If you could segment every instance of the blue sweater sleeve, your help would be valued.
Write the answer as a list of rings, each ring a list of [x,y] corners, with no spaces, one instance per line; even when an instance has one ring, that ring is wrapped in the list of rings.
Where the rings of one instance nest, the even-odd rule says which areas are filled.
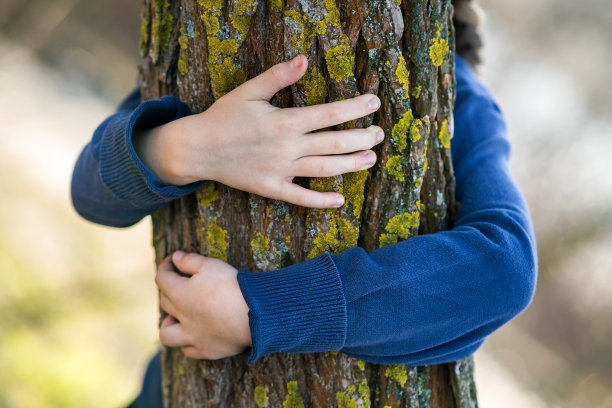
[[[196,190],[199,184],[195,183],[181,187],[164,185],[139,159],[132,144],[132,134],[135,129],[150,129],[191,114],[188,106],[176,98],[166,97],[141,103],[140,93],[137,89],[129,95],[118,108],[117,112],[104,121],[95,131],[92,140],[85,146],[77,160],[72,176],[71,193],[74,208],[85,219],[101,224],[118,227],[130,226],[166,203]]]
[[[485,337],[527,307],[534,293],[536,276],[536,245],[527,206],[511,175],[507,164],[510,148],[502,115],[491,94],[479,81],[469,66],[458,58],[456,67],[457,83],[457,98],[454,112],[455,128],[452,151],[456,180],[456,194],[461,206],[454,228],[449,231],[415,237],[368,253],[357,247],[338,255],[326,254],[300,264],[267,273],[239,272],[239,283],[250,309],[250,321],[253,341],[250,362],[275,351],[295,353],[337,350],[367,361],[390,364],[426,365],[452,361],[469,356],[481,345]]]

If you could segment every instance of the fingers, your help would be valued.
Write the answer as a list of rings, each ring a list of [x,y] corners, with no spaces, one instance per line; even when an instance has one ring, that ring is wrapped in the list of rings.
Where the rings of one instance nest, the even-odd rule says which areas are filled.
[[[203,357],[202,353],[195,347],[193,346],[185,346],[181,348],[185,356],[192,359],[202,359]]]
[[[308,177],[328,177],[364,170],[371,167],[376,161],[376,155],[372,150],[367,150],[346,155],[324,156],[309,156],[303,157],[295,161],[294,168],[295,176]]]
[[[301,129],[307,132],[336,125],[365,116],[374,112],[380,107],[380,100],[375,95],[368,94],[345,100],[324,104],[303,107],[282,109],[277,113],[289,116],[288,120]]]
[[[344,201],[344,198],[341,194],[332,192],[318,192],[301,187],[291,182],[285,182],[282,186],[280,190],[278,199],[284,201],[300,206],[312,208],[337,208],[343,205]]]
[[[199,272],[205,262],[206,262],[207,258],[203,256],[196,253],[186,253],[182,251],[176,251],[172,256],[172,262],[180,272],[186,275],[194,275]]]
[[[170,297],[162,292],[161,291],[160,298],[160,305],[162,309],[170,315],[175,316],[179,318],[181,317],[181,314],[174,304],[170,299]]]
[[[155,279],[155,282],[162,292],[167,293],[175,290],[186,278],[181,276],[175,271],[174,266],[170,257],[165,258],[159,266]]]
[[[369,150],[384,139],[384,132],[379,126],[371,126],[366,129],[354,129],[339,131],[329,131],[313,133],[306,135],[301,139],[303,156],[343,154],[359,151]]]
[[[160,342],[164,345],[168,347],[182,347],[187,344],[185,340],[183,332],[179,322],[175,318],[171,316],[167,316],[163,321],[160,328],[159,336]]]
[[[251,100],[263,100],[268,101],[280,90],[298,81],[304,74],[308,65],[307,58],[303,55],[299,55],[292,60],[275,65],[263,73],[241,85],[232,92],[244,99]]]

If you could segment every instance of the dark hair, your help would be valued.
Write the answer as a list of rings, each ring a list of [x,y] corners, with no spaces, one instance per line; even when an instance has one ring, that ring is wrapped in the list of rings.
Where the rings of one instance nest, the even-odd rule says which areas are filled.
[[[456,53],[465,60],[475,69],[482,61],[480,53],[483,43],[480,28],[482,18],[482,14],[481,10],[473,0],[452,0],[452,4],[454,9],[453,21],[455,29],[456,43]]]

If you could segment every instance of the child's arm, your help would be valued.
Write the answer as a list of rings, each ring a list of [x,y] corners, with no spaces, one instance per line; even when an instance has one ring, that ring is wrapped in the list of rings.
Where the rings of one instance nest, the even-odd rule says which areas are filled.
[[[179,197],[195,190],[198,185],[189,185],[180,187],[163,185],[161,181],[143,165],[136,155],[131,142],[132,130],[138,125],[156,126],[189,115],[190,111],[187,105],[172,97],[167,97],[142,103],[139,91],[133,91],[122,103],[115,114],[106,119],[95,131],[92,139],[83,149],[74,167],[71,188],[72,203],[77,212],[87,220],[101,224],[119,227],[129,226],[154,211],[169,200]]]
[[[83,217],[95,222],[116,226],[131,225],[169,201],[194,191],[200,180],[214,180],[238,189],[308,207],[333,208],[343,205],[343,198],[339,193],[311,191],[292,183],[294,177],[325,177],[366,169],[374,164],[376,157],[371,148],[382,141],[384,134],[379,127],[338,131],[315,131],[367,115],[378,109],[380,102],[375,95],[364,95],[344,101],[300,108],[279,109],[268,103],[275,93],[299,80],[306,71],[307,61],[303,55],[291,61],[280,64],[247,82],[221,98],[203,113],[191,115],[187,106],[176,98],[168,97],[139,104],[139,94],[135,93],[123,103],[118,112],[100,126],[78,159],[73,176],[72,193],[74,206]]]
[[[179,277],[169,261],[159,268],[157,281],[162,293],[162,307],[179,320],[167,319],[159,333],[163,344],[184,347],[188,356],[200,358],[217,358],[236,353],[251,344],[251,362],[274,351],[295,353],[340,350],[359,359],[381,363],[423,365],[457,360],[475,352],[486,336],[524,309],[531,300],[535,286],[536,266],[535,240],[527,207],[510,173],[507,163],[510,149],[503,118],[490,93],[478,80],[464,61],[457,59],[457,100],[455,108],[455,137],[452,146],[457,198],[462,204],[453,230],[420,236],[367,253],[359,248],[352,248],[339,255],[323,255],[302,263],[267,273],[238,272],[236,284],[236,270],[225,263],[193,254],[173,262],[178,269],[195,277]],[[221,274],[226,279],[215,279],[216,287],[209,286],[206,277]],[[209,300],[197,296],[202,293],[216,293],[216,298]],[[229,324],[211,324],[216,315]],[[219,307],[215,299],[223,300]]]

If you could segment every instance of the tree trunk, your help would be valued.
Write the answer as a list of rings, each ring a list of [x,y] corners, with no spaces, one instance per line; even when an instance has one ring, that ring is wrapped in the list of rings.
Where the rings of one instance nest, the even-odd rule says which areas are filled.
[[[338,253],[357,244],[369,251],[419,234],[448,229],[454,214],[454,182],[449,148],[454,94],[454,41],[451,0],[274,0],[268,1],[228,0],[144,0],[141,45],[143,54],[148,57],[147,67],[141,71],[141,87],[144,100],[173,94],[189,104],[194,112],[201,112],[227,92],[275,64],[304,53],[310,64],[304,79],[276,95],[272,102],[280,107],[309,105],[352,97],[360,93],[376,93],[382,101],[382,109],[366,118],[343,124],[341,128],[364,127],[374,123],[386,130],[386,141],[377,148],[378,162],[372,169],[330,178],[301,179],[296,182],[320,191],[340,191],[346,196],[346,204],[338,210],[312,210],[234,190],[218,183],[206,182],[198,193],[173,202],[154,215],[154,244],[158,262],[175,250],[182,249],[220,258],[239,268],[262,272],[293,264],[325,252]],[[248,367],[242,356],[212,362],[187,359],[179,349],[163,349],[163,394],[166,408],[205,407],[470,407],[477,406],[471,360],[429,367],[389,366],[366,363],[334,352],[299,355],[273,354]]]

